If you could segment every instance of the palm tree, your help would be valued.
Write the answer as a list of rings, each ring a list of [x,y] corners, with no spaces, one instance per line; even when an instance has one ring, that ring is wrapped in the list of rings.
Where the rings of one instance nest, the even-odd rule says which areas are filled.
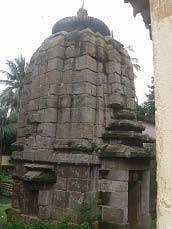
[[[7,86],[2,92],[0,96],[0,104],[8,109],[8,111],[13,112],[15,111],[18,112],[20,108],[21,99],[21,95],[23,88],[23,81],[26,75],[26,72],[27,64],[24,57],[21,54],[20,57],[15,59],[14,60],[14,61],[9,60],[8,59],[6,64],[8,65],[9,71],[0,70],[0,72],[4,74],[6,77],[6,79],[4,80],[0,80],[0,83],[5,85]]]

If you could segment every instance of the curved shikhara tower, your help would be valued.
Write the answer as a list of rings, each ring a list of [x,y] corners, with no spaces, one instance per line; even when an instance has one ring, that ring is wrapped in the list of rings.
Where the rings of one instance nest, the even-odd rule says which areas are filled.
[[[39,218],[44,219],[59,219],[62,213],[82,202],[98,195],[101,200],[101,216],[98,223],[98,228],[124,228],[140,226],[144,228],[149,228],[149,163],[150,155],[143,149],[143,143],[152,141],[149,137],[142,134],[144,127],[136,121],[135,108],[135,95],[133,67],[130,58],[122,45],[111,37],[108,27],[101,21],[87,15],[87,11],[81,7],[76,17],[69,17],[61,20],[54,25],[52,35],[45,40],[32,57],[27,71],[22,98],[22,105],[18,124],[17,139],[15,146],[16,150],[13,155],[15,165],[14,174],[14,187],[12,208],[9,214],[18,215],[25,219]]]

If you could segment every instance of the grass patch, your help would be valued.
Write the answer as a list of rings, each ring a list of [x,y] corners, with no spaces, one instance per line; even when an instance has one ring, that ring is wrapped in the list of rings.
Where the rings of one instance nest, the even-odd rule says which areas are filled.
[[[6,210],[10,208],[11,206],[10,202],[9,204],[1,204],[0,202],[0,221],[4,222],[5,220],[6,222],[7,215],[6,214]]]

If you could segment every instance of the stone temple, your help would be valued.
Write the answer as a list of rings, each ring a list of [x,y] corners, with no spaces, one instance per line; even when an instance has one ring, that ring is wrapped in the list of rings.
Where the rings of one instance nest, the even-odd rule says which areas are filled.
[[[85,200],[98,196],[101,200],[100,205],[101,215],[97,224],[97,228],[150,228],[149,201],[150,153],[145,150],[144,143],[153,142],[148,136],[141,133],[144,129],[141,123],[136,121],[135,104],[135,93],[133,67],[129,56],[121,43],[113,39],[107,26],[98,19],[88,16],[87,11],[81,7],[77,16],[65,18],[59,21],[53,26],[52,35],[45,40],[31,58],[24,84],[22,99],[22,105],[18,124],[17,139],[13,156],[15,166],[14,173],[14,188],[12,204],[12,208],[9,214],[19,216],[26,220],[31,219],[49,219],[58,220],[63,213]]]

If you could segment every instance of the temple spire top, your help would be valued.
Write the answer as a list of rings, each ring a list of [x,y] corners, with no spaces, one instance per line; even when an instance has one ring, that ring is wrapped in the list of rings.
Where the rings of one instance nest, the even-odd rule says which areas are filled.
[[[83,0],[82,5],[82,7],[78,10],[77,15],[79,17],[84,17],[88,16],[87,10],[84,9],[85,1],[86,0]]]

